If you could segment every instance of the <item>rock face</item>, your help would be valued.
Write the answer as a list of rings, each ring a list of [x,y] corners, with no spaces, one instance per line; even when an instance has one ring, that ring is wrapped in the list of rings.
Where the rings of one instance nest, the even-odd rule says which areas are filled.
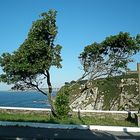
[[[104,95],[100,96],[101,97],[97,96],[100,94],[98,93],[99,91],[98,87],[95,87],[87,90],[82,93],[81,92],[81,96],[75,99],[70,106],[71,108],[80,109],[88,109],[86,110],[90,109],[88,110],[92,109],[96,109],[98,110],[102,109],[103,105],[103,99]]]
[[[70,106],[72,109],[76,109],[95,110],[137,110],[138,108],[139,103],[138,100],[138,79],[136,78],[131,78],[131,76],[128,78],[121,78],[116,81],[118,82],[114,81],[116,80],[109,82],[104,81],[106,80],[98,81],[98,84],[92,83],[90,87],[90,88],[81,91],[77,94],[76,92],[75,96],[73,93],[74,98],[72,98]],[[83,85],[80,85],[79,89],[83,89]]]
[[[119,105],[124,107],[124,109],[127,109],[134,108],[134,107],[139,105],[138,98],[139,94],[138,96],[138,82],[135,80],[137,79],[131,78],[127,79],[123,79],[122,81],[124,82],[121,82],[121,86],[122,90],[120,96],[120,101]],[[129,91],[127,89],[127,87],[129,87]],[[130,92],[131,90],[131,93],[128,93]]]

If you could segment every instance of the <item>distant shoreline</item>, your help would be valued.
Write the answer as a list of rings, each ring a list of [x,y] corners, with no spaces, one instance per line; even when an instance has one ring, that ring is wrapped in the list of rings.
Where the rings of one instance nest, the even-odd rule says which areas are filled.
[[[9,89],[11,90],[7,90],[5,91],[12,92],[40,92],[37,90],[30,89],[22,90],[13,90]],[[53,88],[52,91],[55,92],[59,91],[60,88]],[[42,91],[47,91],[48,92],[49,91],[48,88],[41,88]]]
[[[48,99],[47,101],[47,96],[44,95],[36,91],[0,91],[0,106],[4,106],[17,107],[24,107],[39,108],[48,108],[49,106]],[[53,91],[52,96],[56,96],[56,93],[54,92]]]

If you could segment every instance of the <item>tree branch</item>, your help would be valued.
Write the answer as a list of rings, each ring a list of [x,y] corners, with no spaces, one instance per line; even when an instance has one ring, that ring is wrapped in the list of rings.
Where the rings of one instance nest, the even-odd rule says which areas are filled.
[[[43,94],[46,95],[48,94],[46,93],[42,90],[41,90],[37,84],[33,84],[33,82],[31,80],[31,78],[28,83],[25,79],[24,82],[25,83],[28,85],[32,85],[30,86],[34,87]]]

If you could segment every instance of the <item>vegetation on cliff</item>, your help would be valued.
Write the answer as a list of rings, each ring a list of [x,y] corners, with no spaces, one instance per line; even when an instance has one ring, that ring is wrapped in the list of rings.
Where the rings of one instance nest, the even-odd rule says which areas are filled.
[[[85,87],[86,80],[78,82],[73,85],[70,83],[61,88],[58,94],[64,93],[65,89],[69,91],[69,94],[67,94],[69,97],[69,104],[71,108],[76,109],[80,108],[83,109],[93,109],[112,110],[123,110],[127,109],[136,110],[138,109],[138,103],[139,105],[138,98],[138,75],[136,74],[126,74],[124,75],[106,78],[102,78],[94,80],[89,83],[88,87]]]

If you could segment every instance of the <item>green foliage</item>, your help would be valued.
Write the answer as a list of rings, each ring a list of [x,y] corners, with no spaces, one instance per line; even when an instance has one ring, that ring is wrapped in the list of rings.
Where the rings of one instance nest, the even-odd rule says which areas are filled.
[[[67,117],[69,112],[70,112],[69,101],[69,99],[68,90],[65,89],[67,88],[63,89],[63,92],[59,92],[57,95],[55,102],[55,107],[57,114],[59,118]]]
[[[23,43],[18,49],[18,50],[12,53],[13,54],[7,53],[3,53],[1,57],[0,58],[0,65],[2,68],[4,73],[0,75],[0,81],[9,84],[13,84],[13,85],[12,89],[21,90],[28,89],[26,88],[31,88],[35,89],[39,91],[45,95],[48,95],[48,99],[51,106],[52,112],[55,116],[53,104],[51,96],[52,91],[52,87],[50,79],[50,75],[49,71],[52,66],[54,66],[58,68],[61,68],[61,61],[62,61],[60,53],[62,48],[61,46],[57,44],[57,45],[54,44],[55,38],[57,34],[56,17],[56,11],[52,10],[50,10],[46,13],[42,13],[39,19],[34,22],[33,23],[31,28],[28,34],[28,36]],[[43,80],[46,80],[47,82],[48,87],[49,91],[48,92],[44,92],[40,87],[42,86]]]
[[[62,60],[60,55],[61,47],[60,45],[54,45],[55,38],[57,34],[56,17],[56,11],[52,10],[51,10],[46,13],[41,14],[40,19],[36,20],[33,24],[28,34],[28,36],[23,43],[19,48],[19,49],[11,54],[9,53],[4,53],[0,58],[0,64],[3,69],[4,73],[0,75],[0,80],[9,84],[14,84],[15,89],[27,87],[32,87],[36,84],[38,83],[38,76],[42,75],[46,77],[46,71],[50,71],[49,70],[51,66],[56,66],[57,68],[61,68],[61,63],[60,63]]]
[[[110,105],[113,101],[113,99],[117,99],[119,95],[117,94],[121,93],[121,91],[118,85],[119,85],[121,81],[122,80],[117,77],[111,77],[113,78],[100,79],[96,80],[97,84],[96,86],[99,87],[100,94],[103,94],[104,96],[104,103],[103,108],[104,110],[108,110],[110,109]]]
[[[76,84],[76,81],[73,80],[69,83],[72,84]]]
[[[30,114],[26,113],[8,113],[4,112],[6,113],[0,113],[0,121],[10,121],[15,122],[13,121],[26,122],[37,122],[46,123],[63,124],[70,124],[87,125],[100,125],[117,126],[127,126],[136,127],[136,125],[137,124],[133,123],[123,120],[113,120],[115,119],[111,116],[107,116],[103,118],[99,117],[97,117],[91,116],[93,117],[85,116],[80,118],[80,119],[76,116],[69,117],[61,119],[52,117],[49,115],[45,115],[34,113]]]
[[[138,34],[136,37],[131,37],[129,33],[125,33],[121,32],[119,34],[112,36],[108,37],[103,41],[101,43],[97,43],[95,42],[92,44],[85,47],[83,52],[80,54],[79,58],[83,67],[84,70],[90,78],[91,79],[96,79],[103,76],[111,76],[121,74],[127,70],[128,70],[127,64],[130,62],[132,62],[132,56],[138,52],[140,51],[140,38]]]

